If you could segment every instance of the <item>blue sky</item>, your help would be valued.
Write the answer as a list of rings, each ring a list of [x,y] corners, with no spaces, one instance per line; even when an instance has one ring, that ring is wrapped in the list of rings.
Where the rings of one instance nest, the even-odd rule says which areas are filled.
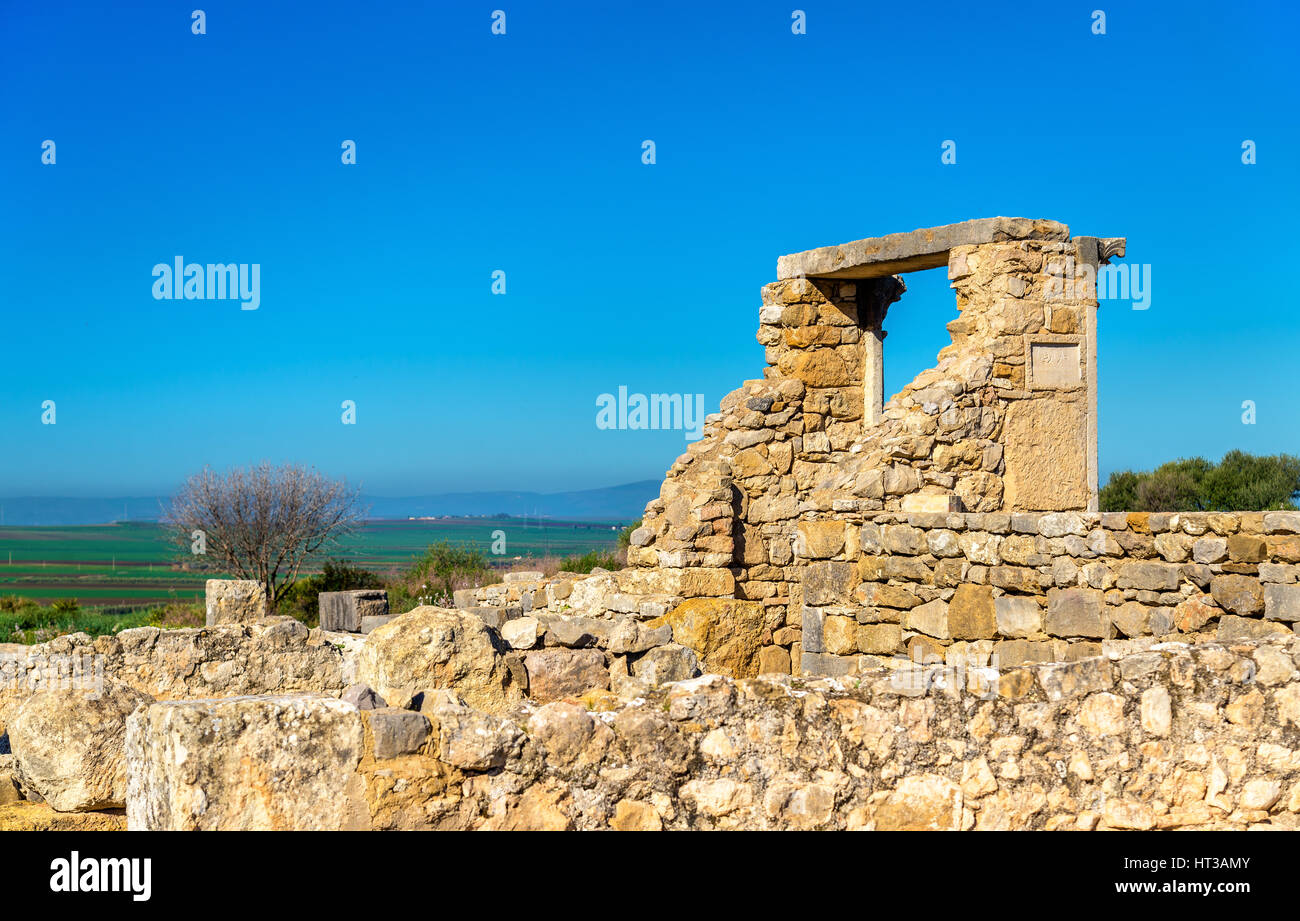
[[[1152,266],[1151,309],[1106,302],[1099,317],[1101,471],[1229,450],[1300,452],[1296,380],[1300,342],[1291,241],[1297,205],[1296,7],[1285,3],[879,3],[803,1],[808,34],[791,34],[791,3],[205,3],[207,34],[192,35],[190,10],[174,4],[2,3],[0,10],[0,288],[5,313],[0,383],[0,495],[114,495],[165,492],[194,470],[265,459],[306,461],[385,495],[488,489],[568,490],[658,477],[687,443],[681,431],[603,431],[595,426],[597,395],[618,390],[704,394],[706,409],[763,367],[755,336],[760,286],[773,279],[777,255],[858,238],[996,214],[1057,218],[1078,234],[1128,236],[1128,261]],[[909,294],[890,310],[886,362],[891,393],[932,362],[955,310],[943,271],[908,275]],[[188,261],[261,264],[261,308],[243,312],[233,300],[154,300],[152,267],[180,255]],[[506,11],[506,35],[490,34],[493,7]],[[341,401],[355,400],[357,425],[340,424]],[[940,164],[940,144],[956,140],[957,164]],[[357,141],[357,164],[339,162],[344,139]],[[1258,163],[1241,164],[1242,140],[1256,141]],[[42,401],[56,401],[57,424],[41,425]],[[1242,400],[1256,401],[1257,424],[1242,425]],[[507,294],[491,294],[492,271],[506,271]],[[1106,10],[1106,35],[1093,35],[1091,12]],[[43,140],[55,140],[57,163],[41,164]],[[655,140],[657,163],[640,162],[644,139]]]

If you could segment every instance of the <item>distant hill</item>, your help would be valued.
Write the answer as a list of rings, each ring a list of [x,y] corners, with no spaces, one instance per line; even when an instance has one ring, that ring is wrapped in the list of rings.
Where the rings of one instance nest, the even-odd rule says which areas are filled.
[[[646,504],[658,495],[661,483],[655,479],[605,488],[547,494],[531,492],[479,492],[439,494],[424,496],[395,498],[364,496],[363,502],[369,505],[371,518],[402,518],[410,516],[444,515],[465,516],[504,514],[515,516],[535,516],[574,520],[606,521],[635,519],[641,517]]]
[[[660,481],[649,480],[605,488],[555,493],[517,492],[466,492],[407,497],[362,496],[362,504],[369,507],[370,518],[400,518],[443,515],[463,517],[500,514],[554,518],[581,521],[619,521],[640,518],[646,504],[658,495]],[[118,521],[159,519],[166,496],[114,498],[24,497],[0,498],[0,526],[62,525],[101,524]]]

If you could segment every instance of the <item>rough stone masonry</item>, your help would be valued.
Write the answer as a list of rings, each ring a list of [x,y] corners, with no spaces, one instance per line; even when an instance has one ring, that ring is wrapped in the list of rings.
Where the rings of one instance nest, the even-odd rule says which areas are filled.
[[[267,829],[648,829],[671,828],[1025,829],[1300,828],[1300,512],[1105,513],[1097,512],[1095,268],[1126,249],[1123,239],[1074,237],[1057,222],[995,217],[786,255],[761,298],[759,341],[767,349],[764,373],[725,398],[700,439],[674,464],[632,541],[628,568],[613,573],[511,573],[503,583],[455,593],[456,610],[428,606],[389,614],[381,592],[322,596],[322,629],[263,615],[259,585],[212,580],[206,629],[131,629],[113,637],[66,636],[37,647],[0,647],[0,828]],[[886,312],[906,308],[903,273],[946,266],[959,309],[938,362],[887,402],[882,389]]]

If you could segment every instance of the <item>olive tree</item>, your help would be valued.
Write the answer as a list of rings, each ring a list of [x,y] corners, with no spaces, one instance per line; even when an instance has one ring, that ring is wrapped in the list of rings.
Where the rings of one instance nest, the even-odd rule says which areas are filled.
[[[238,578],[260,581],[266,588],[268,614],[273,613],[282,596],[296,582],[300,569],[315,554],[354,529],[364,519],[357,492],[344,481],[331,480],[314,469],[294,464],[276,466],[264,462],[244,468],[235,468],[222,475],[207,468],[187,479],[169,505],[162,520],[193,553],[202,553],[219,568]]]

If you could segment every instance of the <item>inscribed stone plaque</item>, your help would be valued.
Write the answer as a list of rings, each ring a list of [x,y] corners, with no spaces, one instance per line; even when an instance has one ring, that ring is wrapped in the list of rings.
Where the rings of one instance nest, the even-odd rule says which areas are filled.
[[[1030,378],[1033,389],[1074,387],[1081,383],[1080,360],[1080,345],[1076,342],[1058,342],[1036,341],[1030,343],[1030,359],[1031,365]]]

